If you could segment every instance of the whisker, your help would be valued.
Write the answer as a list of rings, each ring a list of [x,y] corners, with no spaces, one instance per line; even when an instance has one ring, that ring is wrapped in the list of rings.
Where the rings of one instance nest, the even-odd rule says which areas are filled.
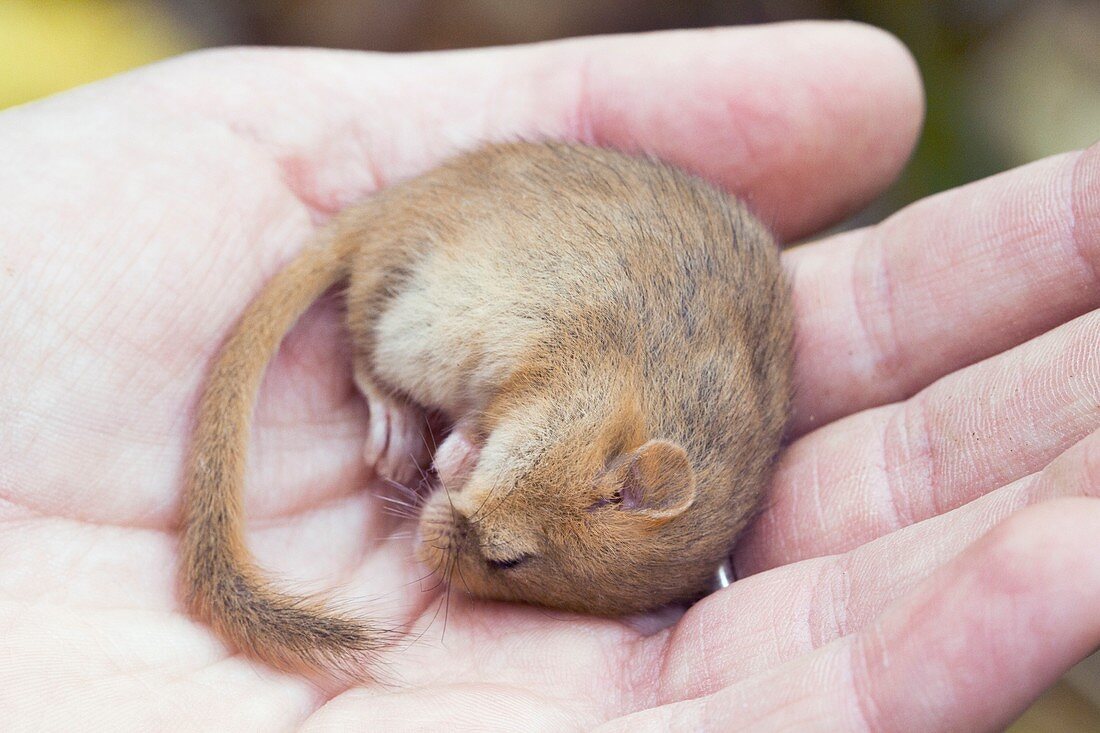
[[[439,566],[429,570],[423,575],[398,586],[400,588],[406,588],[414,584],[420,584],[429,578],[439,573]],[[426,592],[423,589],[422,587],[422,592]]]
[[[375,493],[375,496],[381,500],[389,503],[398,506],[410,509],[417,509],[417,506],[408,502],[395,497],[388,496],[380,493]]]
[[[395,503],[386,503],[381,506],[383,512],[403,512],[405,516],[417,516],[417,508],[414,506],[409,506],[405,504]]]
[[[443,628],[440,639],[441,646],[445,644],[445,637],[449,619],[449,610],[452,591],[452,583],[448,582],[445,589],[444,619]],[[453,575],[457,562],[457,555],[452,561],[448,572],[448,576]]]
[[[403,584],[399,587],[405,588],[414,584],[420,584],[437,573],[437,570],[430,570],[424,575],[420,576],[420,577]]]
[[[514,483],[512,488],[504,492],[493,501],[495,492],[491,491],[482,501],[478,508],[469,519],[470,524],[475,524],[492,514],[505,500],[515,488]],[[500,466],[490,485],[494,487],[498,486],[505,467]]]
[[[381,511],[385,514],[389,516],[403,520],[413,521],[417,519],[417,515],[416,513],[394,507],[384,506]]]
[[[498,496],[494,503],[494,496],[496,492],[491,491],[482,501],[478,508],[470,518],[469,521],[474,524],[483,519],[494,511],[505,501],[515,488],[514,481],[512,487]],[[497,467],[496,473],[493,477],[490,486],[497,487],[500,483],[505,469],[502,465]],[[541,459],[541,453],[535,460]]]
[[[420,641],[427,632],[434,624],[440,609],[443,604],[443,597],[440,597],[439,602],[436,607],[436,609],[431,619],[418,635],[410,641],[406,649],[410,648],[414,644]]]
[[[440,484],[444,491],[446,497],[451,508],[452,516],[455,516],[456,510],[452,498],[450,490],[445,481],[440,478]]]
[[[425,628],[424,633],[433,626],[438,617],[439,611],[443,607],[446,596],[441,596],[440,601],[436,608],[431,620]],[[440,583],[445,583],[448,572],[442,568],[444,567],[441,563],[441,567],[436,571],[440,576],[440,582],[433,586],[433,589],[439,587]]]
[[[432,574],[439,574],[439,580],[432,586],[426,589],[422,588],[422,592],[432,592],[438,588],[442,585],[446,583],[446,576],[437,569]]]
[[[435,438],[432,428],[430,420],[426,420],[427,435],[431,438],[431,445],[429,446],[424,434],[425,433],[421,433],[421,437],[424,444],[429,453],[434,456],[434,454],[438,448],[438,444]]]
[[[410,451],[409,458],[414,460],[414,464],[420,475],[420,485],[423,486],[430,483],[430,477],[426,469],[418,464],[416,464],[414,455]],[[417,493],[418,497],[421,494]]]
[[[423,496],[413,488],[389,478],[384,478],[383,481],[387,486],[396,490],[414,504],[417,505],[421,504],[423,500]]]
[[[464,577],[461,571],[461,565],[456,564],[455,569],[456,569],[464,587],[469,591],[469,586]],[[457,562],[457,557],[456,560]]]
[[[382,496],[376,498],[384,502],[380,508],[383,510],[398,510],[407,512],[414,516],[419,513],[420,508],[406,503],[399,500]]]
[[[502,494],[499,499],[485,514],[480,517],[476,516],[481,511],[475,513],[475,517],[470,519],[471,523],[475,523],[483,520],[504,506],[507,498],[517,489],[517,482],[513,481],[509,489]],[[541,460],[547,449],[543,448],[538,455],[535,456],[532,463],[536,464]],[[487,503],[488,499],[483,503],[483,507]],[[503,466],[500,471],[503,472]],[[493,485],[496,485],[496,480]]]

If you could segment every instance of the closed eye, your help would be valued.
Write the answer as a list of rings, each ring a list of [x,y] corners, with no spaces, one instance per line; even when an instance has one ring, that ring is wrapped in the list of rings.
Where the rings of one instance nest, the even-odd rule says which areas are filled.
[[[494,570],[501,571],[510,569],[520,565],[530,559],[533,555],[525,554],[513,558],[500,560],[490,559],[486,560],[487,565]]]

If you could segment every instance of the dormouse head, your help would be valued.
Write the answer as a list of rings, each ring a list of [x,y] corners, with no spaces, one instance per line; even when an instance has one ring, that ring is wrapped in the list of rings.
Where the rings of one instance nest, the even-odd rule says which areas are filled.
[[[714,571],[713,542],[699,542],[695,509],[699,504],[696,472],[684,447],[668,439],[639,437],[636,425],[623,431],[622,425],[585,425],[582,420],[564,431],[537,424],[513,431],[497,430],[482,449],[476,468],[462,486],[437,491],[428,499],[420,519],[418,558],[430,568],[444,574],[453,587],[483,598],[523,601],[558,608],[608,615],[640,611],[700,595]]]

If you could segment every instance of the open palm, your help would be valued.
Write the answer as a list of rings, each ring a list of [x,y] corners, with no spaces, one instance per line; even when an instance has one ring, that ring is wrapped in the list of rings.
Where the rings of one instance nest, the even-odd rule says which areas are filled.
[[[251,449],[247,504],[251,544],[262,563],[301,590],[339,585],[352,606],[413,630],[387,658],[383,684],[325,689],[238,656],[183,611],[175,582],[180,481],[195,404],[212,356],[248,300],[332,212],[481,140],[552,137],[647,151],[708,176],[746,197],[785,239],[807,234],[859,206],[897,174],[920,127],[920,86],[907,55],[884,34],[850,25],[798,25],[571,41],[533,47],[404,57],[313,51],[221,51],[182,58],[3,114],[0,123],[0,624],[0,711],[15,729],[400,729],[404,727],[580,729],[844,727],[875,730],[980,729],[1005,723],[1060,673],[1100,643],[1100,501],[1071,499],[1016,512],[1041,499],[1100,491],[1100,374],[1100,149],[1058,157],[917,204],[883,224],[788,251],[798,317],[796,417],[767,507],[736,553],[741,582],[700,602],[672,627],[646,636],[632,624],[445,596],[412,560],[408,526],[385,512],[360,457],[366,410],[352,388],[338,299],[319,303],[289,337],[263,385]]]

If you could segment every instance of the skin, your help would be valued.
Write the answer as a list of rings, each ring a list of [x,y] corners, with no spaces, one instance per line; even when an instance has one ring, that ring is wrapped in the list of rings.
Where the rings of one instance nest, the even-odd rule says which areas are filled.
[[[395,684],[324,690],[235,656],[186,612],[175,587],[181,470],[196,394],[218,343],[256,290],[296,251],[313,226],[382,183],[424,170],[469,141],[537,134],[646,148],[754,197],[754,206],[784,239],[804,235],[859,205],[894,177],[913,143],[920,118],[919,86],[908,56],[885,35],[852,25],[797,25],[570,42],[531,48],[405,58],[302,52],[212,53],[176,61],[0,115],[4,241],[0,254],[0,623],[0,706],[15,729],[299,728],[412,727],[572,729],[649,730],[734,723],[755,729],[996,730],[1100,641],[1100,565],[1094,546],[1100,527],[1100,374],[1097,365],[1100,149],[1066,153],[919,203],[880,225],[788,251],[798,332],[814,334],[796,347],[795,438],[781,461],[775,485],[804,475],[803,490],[769,506],[735,558],[742,571],[761,571],[700,602],[670,630],[645,638],[629,625],[454,597],[435,615],[439,594],[417,586],[410,539],[382,513],[361,469],[366,417],[340,346],[338,308],[323,301],[291,335],[263,384],[246,495],[250,543],[262,564],[301,584],[333,579],[425,633],[388,670]]]
[[[237,647],[284,670],[334,668],[354,679],[370,679],[394,633],[320,603],[281,592],[257,568],[246,546],[242,502],[251,413],[264,369],[299,316],[328,289],[343,283],[355,381],[368,401],[367,465],[401,492],[388,498],[413,518],[421,503],[415,554],[446,583],[477,598],[528,602],[551,608],[615,617],[695,601],[712,588],[714,574],[759,505],[789,417],[792,327],[789,295],[775,241],[742,204],[704,181],[664,165],[601,148],[553,143],[510,143],[478,148],[341,212],[249,305],[215,362],[200,405],[186,483],[181,569],[191,605]],[[426,499],[406,484],[431,463],[439,475]],[[427,414],[452,427],[433,452]]]

